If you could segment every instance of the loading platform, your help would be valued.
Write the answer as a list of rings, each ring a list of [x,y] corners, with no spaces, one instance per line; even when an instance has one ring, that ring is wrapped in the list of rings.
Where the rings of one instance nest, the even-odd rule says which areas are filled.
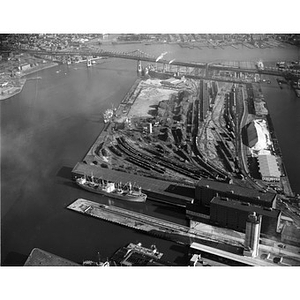
[[[200,229],[192,228],[143,214],[124,209],[116,206],[102,204],[79,198],[69,205],[67,208],[74,211],[90,216],[132,228],[156,236],[181,244],[190,245],[191,241],[202,242],[206,244],[223,244],[242,248],[244,239],[243,234],[235,235],[230,235],[224,234],[224,228],[221,233],[218,229],[208,225]]]
[[[155,201],[162,202],[177,206],[185,207],[187,203],[191,203],[193,201],[195,193],[195,187],[190,187],[178,184],[171,182],[148,177],[139,176],[134,174],[121,172],[93,165],[78,162],[72,171],[73,180],[84,175],[88,176],[92,175],[96,178],[101,178],[109,181],[116,182],[122,182],[124,183],[129,181],[138,185],[142,187],[142,191],[147,194],[148,198]]]

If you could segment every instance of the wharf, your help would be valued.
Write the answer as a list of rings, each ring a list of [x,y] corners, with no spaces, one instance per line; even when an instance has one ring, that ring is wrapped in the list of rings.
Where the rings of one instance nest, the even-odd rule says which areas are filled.
[[[98,148],[100,144],[106,140],[112,132],[112,123],[108,122],[98,136],[95,141],[84,156],[83,161],[89,161],[89,159],[94,158],[95,153],[97,153]],[[117,109],[117,114],[121,115],[125,115],[122,111],[123,110],[125,106],[131,106],[132,104],[131,102],[130,104],[131,98],[136,90],[137,87],[141,81],[141,80],[142,79],[138,78],[131,87],[122,100]]]
[[[24,265],[25,266],[80,266],[79,264],[69,260],[56,255],[43,250],[38,248],[34,248],[31,252],[26,261]]]
[[[72,175],[73,179],[87,175],[87,176],[92,175],[97,178],[101,178],[109,181],[116,182],[131,182],[136,184],[142,187],[142,191],[147,194],[148,198],[160,202],[164,202],[172,205],[185,207],[187,203],[191,203],[194,198],[195,188],[185,186],[172,182],[146,177],[140,176],[133,174],[117,171],[106,168],[102,168],[98,166],[78,162],[75,166],[72,171]]]
[[[66,208],[86,215],[91,216],[138,230],[142,231],[149,234],[173,241],[180,244],[190,245],[191,241],[195,241],[211,245],[222,244],[232,246],[241,249],[243,248],[244,235],[232,230],[221,229],[214,226],[206,225],[198,229],[196,227],[192,228],[139,213],[117,207],[118,206],[100,204],[85,199],[79,198]]]

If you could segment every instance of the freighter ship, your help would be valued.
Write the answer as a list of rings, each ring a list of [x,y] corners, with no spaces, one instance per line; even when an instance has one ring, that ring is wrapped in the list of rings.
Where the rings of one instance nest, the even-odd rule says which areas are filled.
[[[141,192],[141,187],[133,186],[131,182],[124,184],[120,183],[116,183],[109,181],[101,179],[95,179],[92,175],[90,180],[85,176],[76,179],[76,183],[82,188],[91,192],[104,195],[106,196],[115,198],[121,200],[136,202],[145,202],[147,198],[147,195]]]

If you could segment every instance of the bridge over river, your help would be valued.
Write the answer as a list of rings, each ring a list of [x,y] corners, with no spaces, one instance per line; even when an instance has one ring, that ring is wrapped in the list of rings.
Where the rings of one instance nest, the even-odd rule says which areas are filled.
[[[174,60],[167,60],[162,57],[158,58],[139,50],[128,52],[108,51],[101,49],[66,50],[54,51],[30,49],[16,48],[7,48],[5,49],[0,49],[0,53],[3,52],[24,52],[28,53],[32,55],[45,56],[62,56],[69,57],[73,56],[98,57],[112,57],[132,60],[136,60],[138,63],[143,61],[162,64],[167,65],[171,65],[180,67],[193,68],[205,69],[205,74],[208,74],[208,70],[231,71],[241,73],[251,73],[286,77],[287,76],[293,75],[298,78],[300,78],[300,74],[299,70],[291,70],[281,69],[274,67],[266,67],[262,69],[255,68],[245,68],[245,67],[229,65],[198,62],[185,62]]]

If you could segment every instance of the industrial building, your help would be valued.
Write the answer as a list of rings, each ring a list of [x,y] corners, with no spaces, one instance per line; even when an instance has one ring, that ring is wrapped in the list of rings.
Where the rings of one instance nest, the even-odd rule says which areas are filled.
[[[187,203],[186,206],[186,217],[192,220],[204,222],[209,223],[210,219],[210,211],[209,207],[204,206],[197,204],[191,203]]]
[[[257,190],[239,186],[216,181],[214,181],[202,178],[198,182],[195,189],[195,197],[194,204],[206,206],[210,206],[211,201],[215,196],[225,197],[242,202],[244,202],[263,207],[276,208],[277,193],[265,192],[257,191]]]
[[[28,63],[23,63],[25,64],[21,64],[18,69],[23,71],[27,70],[31,68],[31,65]]]
[[[264,154],[266,155],[258,155],[259,170],[260,174],[261,172],[262,180],[267,181],[274,181],[279,182],[280,180],[281,173],[279,169],[278,163],[276,157],[273,155]]]
[[[246,138],[243,142],[250,148],[250,152],[255,156],[262,154],[267,154],[265,153],[271,154],[271,150],[273,149],[273,145],[272,141],[266,120],[262,118],[258,119],[256,119],[251,122],[243,128],[244,133],[246,133]]]
[[[274,147],[267,125],[266,121],[263,119],[257,119],[245,126],[246,131],[247,141],[243,142],[249,147],[253,157],[257,158],[258,166],[258,170],[261,176],[262,180],[269,182],[280,182],[281,173],[278,162],[276,156],[273,155],[274,151]]]
[[[214,197],[210,204],[210,222],[217,225],[222,227],[226,227],[235,230],[245,232],[246,230],[246,222],[249,214],[255,213],[257,215],[262,217],[261,228],[261,232],[265,234],[276,234],[279,230],[281,211],[276,209],[268,208],[263,208],[259,206],[252,205],[248,203],[243,203],[226,198]]]
[[[295,225],[286,223],[283,228],[281,234],[281,241],[285,243],[299,247],[300,245],[300,229],[297,227]]]
[[[246,139],[244,142],[247,146],[251,148],[255,146],[258,141],[257,131],[256,130],[254,122],[250,122],[250,123],[246,125],[243,129],[245,131],[245,135]]]

